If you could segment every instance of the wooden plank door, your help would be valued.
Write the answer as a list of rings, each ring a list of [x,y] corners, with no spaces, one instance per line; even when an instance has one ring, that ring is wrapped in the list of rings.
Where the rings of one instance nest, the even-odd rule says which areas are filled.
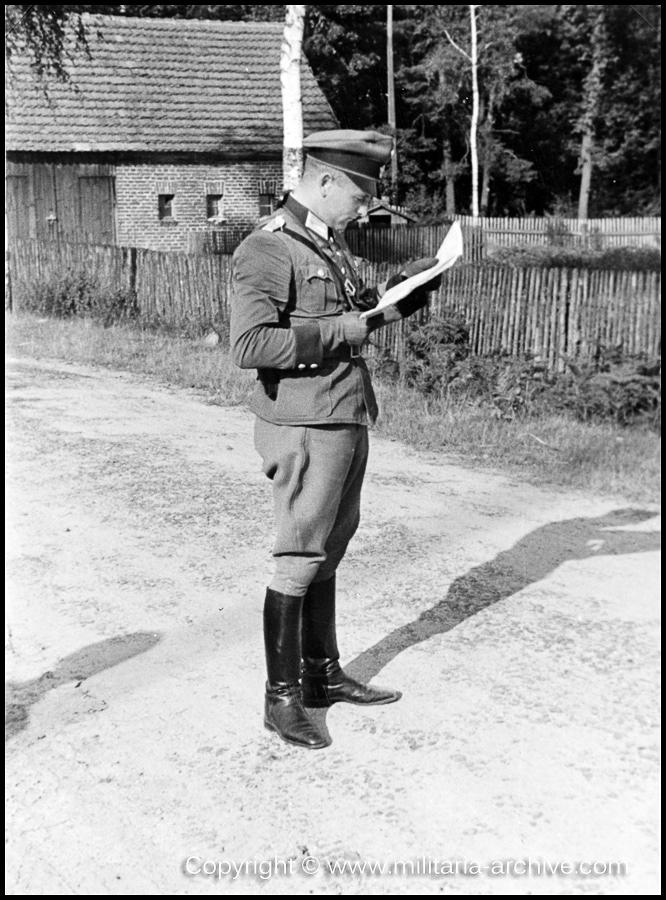
[[[79,236],[77,240],[97,244],[115,244],[115,188],[113,176],[80,176],[78,181],[79,185],[79,222],[78,226]]]

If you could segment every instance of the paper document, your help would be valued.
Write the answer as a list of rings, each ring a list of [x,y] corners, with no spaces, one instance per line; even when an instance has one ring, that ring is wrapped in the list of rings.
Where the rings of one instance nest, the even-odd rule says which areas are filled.
[[[463,253],[463,242],[461,229],[458,222],[454,222],[449,230],[436,255],[437,263],[430,268],[403,281],[386,291],[376,307],[361,314],[360,318],[365,319],[379,313],[385,308],[394,304],[453,265]]]

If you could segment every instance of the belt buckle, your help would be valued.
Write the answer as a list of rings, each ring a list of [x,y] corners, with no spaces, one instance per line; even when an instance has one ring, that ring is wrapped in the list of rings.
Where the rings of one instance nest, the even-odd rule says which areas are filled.
[[[361,353],[361,346],[351,345],[350,348],[350,358],[353,359],[360,358],[362,354]]]

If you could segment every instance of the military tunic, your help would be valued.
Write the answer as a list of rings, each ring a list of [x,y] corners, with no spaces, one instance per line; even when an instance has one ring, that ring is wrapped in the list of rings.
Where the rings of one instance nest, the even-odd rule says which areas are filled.
[[[344,341],[340,316],[351,308],[368,309],[377,304],[377,290],[366,290],[360,283],[354,260],[341,234],[331,231],[328,240],[322,236],[326,226],[316,220],[318,231],[306,227],[308,210],[289,199],[267,222],[244,241],[234,255],[233,292],[231,316],[232,357],[239,367],[259,369],[260,379],[251,402],[251,410],[265,421],[285,425],[307,425],[340,423],[373,424],[377,415],[377,404],[366,364],[360,356],[353,358],[351,347]],[[343,285],[345,281],[351,287],[349,296]]]
[[[363,288],[355,264],[342,235],[334,232],[290,197],[285,205],[243,242],[234,255],[231,324],[232,357],[239,367],[258,369],[258,381],[250,407],[256,415],[255,446],[263,460],[263,471],[272,480],[276,520],[276,540],[273,551],[277,569],[270,588],[285,594],[304,595],[311,582],[328,580],[334,573],[360,521],[360,498],[368,451],[367,427],[377,419],[377,404],[365,361],[344,339],[341,316],[351,308],[366,309],[378,303],[377,290]]]

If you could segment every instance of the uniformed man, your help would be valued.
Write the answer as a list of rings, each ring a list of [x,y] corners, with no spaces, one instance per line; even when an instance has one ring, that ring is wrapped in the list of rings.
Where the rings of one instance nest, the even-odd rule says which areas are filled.
[[[392,139],[380,133],[343,130],[314,133],[303,141],[306,157],[302,181],[283,201],[279,209],[241,244],[235,253],[231,315],[232,358],[239,367],[258,369],[258,384],[250,407],[256,415],[255,446],[263,460],[263,470],[273,484],[277,537],[273,551],[276,567],[265,597],[264,627],[267,673],[264,723],[286,742],[314,750],[329,744],[309,717],[305,707],[327,707],[338,701],[364,705],[393,703],[401,693],[361,684],[347,676],[340,667],[335,624],[335,572],[359,523],[361,490],[368,453],[368,428],[377,418],[377,405],[361,348],[373,329],[409,314],[427,304],[427,292],[438,285],[432,282],[376,316],[362,321],[361,311],[374,307],[388,285],[367,289],[360,282],[355,261],[344,240],[343,231],[351,220],[365,215],[376,191],[381,168],[390,158]],[[387,284],[431,266],[435,259],[417,261]]]

